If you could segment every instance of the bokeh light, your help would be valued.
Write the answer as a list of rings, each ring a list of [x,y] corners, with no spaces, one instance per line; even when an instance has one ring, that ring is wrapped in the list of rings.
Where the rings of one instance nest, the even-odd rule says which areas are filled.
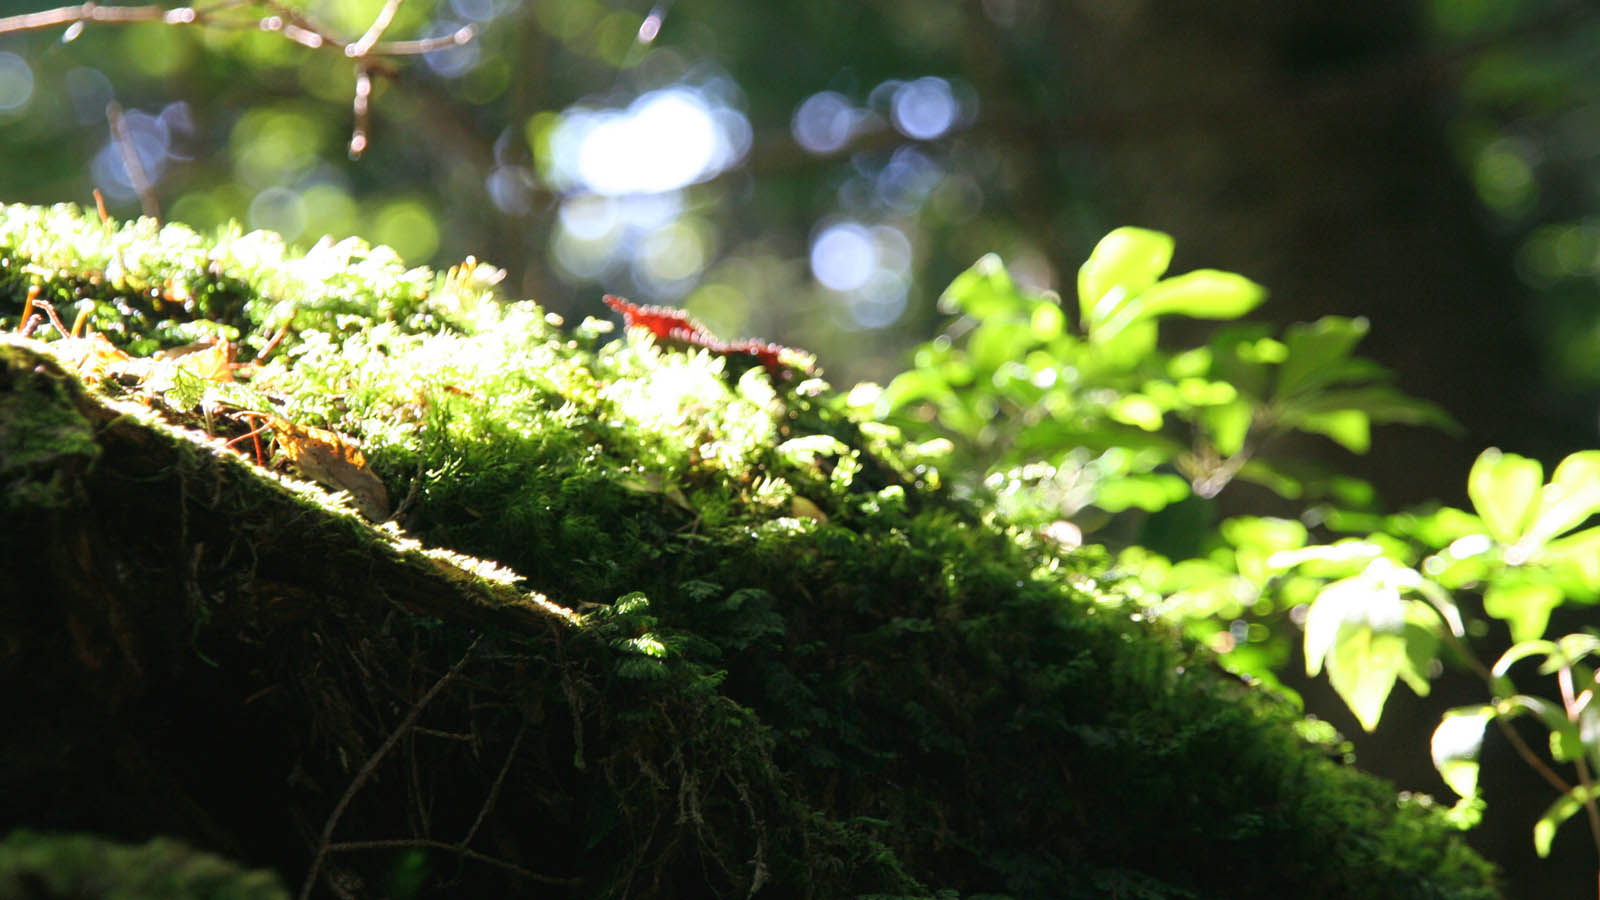
[[[31,67],[21,56],[8,52],[0,52],[0,111],[7,112],[20,109],[27,104],[32,95],[34,87],[34,80]]]
[[[593,110],[578,106],[566,112],[548,137],[554,180],[565,189],[611,195],[660,193],[675,190],[714,176],[737,164],[747,152],[750,138],[748,119],[704,90],[683,84],[644,93],[625,109]]]
[[[867,226],[852,220],[827,224],[818,230],[812,241],[810,255],[811,270],[818,283],[837,294],[855,327],[869,329],[883,328],[897,321],[906,308],[913,256],[910,241],[899,228],[888,225]]]
[[[908,137],[919,140],[933,140],[945,134],[957,121],[959,107],[949,82],[944,79],[929,76],[899,85],[894,91],[891,103],[892,119],[897,130]]]
[[[852,137],[864,113],[855,109],[846,97],[836,91],[823,91],[807,98],[797,109],[791,121],[791,131],[797,142],[809,152],[821,155],[835,152],[843,148]]]

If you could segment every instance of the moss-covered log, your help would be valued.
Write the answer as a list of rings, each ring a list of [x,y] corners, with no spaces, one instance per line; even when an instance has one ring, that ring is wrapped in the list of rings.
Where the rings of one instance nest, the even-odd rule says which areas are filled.
[[[0,474],[6,521],[0,577],[0,723],[0,827],[93,833],[138,842],[163,834],[277,873],[312,896],[830,897],[855,896],[1484,898],[1496,896],[1488,871],[1421,801],[1405,800],[1300,735],[1291,709],[1219,673],[1202,654],[1137,619],[1102,579],[1099,559],[996,524],[981,502],[941,490],[931,448],[912,446],[800,368],[790,379],[707,352],[667,350],[638,335],[607,343],[599,320],[565,331],[535,306],[494,297],[492,269],[470,263],[439,277],[352,242],[291,253],[266,234],[200,238],[179,227],[111,226],[74,210],[0,209],[0,328],[34,333],[0,342]],[[80,309],[102,338],[67,339],[19,315],[30,297]],[[378,478],[397,510],[381,527],[300,475],[361,495]],[[224,338],[254,360],[241,372],[191,363],[196,337]]]

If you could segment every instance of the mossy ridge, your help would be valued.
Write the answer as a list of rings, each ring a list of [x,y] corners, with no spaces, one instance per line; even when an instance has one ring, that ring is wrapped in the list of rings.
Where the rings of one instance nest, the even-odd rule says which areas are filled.
[[[303,415],[365,438],[374,466],[397,484],[412,478],[418,499],[410,524],[426,538],[510,564],[547,592],[598,605],[589,626],[613,651],[612,676],[626,685],[675,684],[678,693],[730,699],[776,733],[773,758],[823,811],[873,828],[919,875],[934,882],[1034,896],[1101,896],[1109,885],[1136,885],[1149,896],[1493,897],[1484,868],[1418,806],[1395,810],[1393,792],[1295,740],[1283,712],[1218,677],[1206,663],[1102,601],[1095,560],[1019,541],[953,501],[919,488],[916,451],[853,419],[815,382],[780,397],[756,369],[729,383],[716,356],[659,352],[647,341],[595,347],[603,330],[592,322],[564,337],[530,304],[494,304],[480,284],[469,291],[394,264],[378,284],[435,284],[436,292],[371,293],[369,307],[307,318],[284,298],[248,297],[242,307],[257,341],[289,311],[299,339],[257,376]],[[646,708],[634,726],[646,733],[664,724]],[[864,455],[862,431],[874,433],[875,453]]]
[[[409,856],[421,852],[435,891],[481,896],[523,896],[529,876],[457,858],[446,841],[424,850],[407,843],[424,806],[433,833],[475,833],[501,862],[548,878],[549,896],[742,896],[761,881],[790,885],[794,896],[833,897],[864,890],[915,892],[920,888],[886,849],[857,826],[830,818],[798,798],[771,756],[771,737],[750,712],[717,693],[702,669],[676,657],[628,676],[637,616],[580,628],[572,614],[512,587],[506,571],[372,528],[313,488],[273,476],[143,408],[84,391],[34,342],[10,338],[2,387],[40,378],[64,391],[31,391],[36,402],[63,405],[92,426],[99,461],[92,468],[62,456],[23,474],[64,488],[65,506],[27,506],[6,517],[0,558],[0,634],[23,651],[0,657],[0,679],[31,688],[2,695],[0,718],[15,729],[0,747],[0,794],[8,798],[1,822],[135,837],[166,832],[295,876],[317,845],[307,826],[325,817],[358,768],[395,729],[428,682],[467,662],[420,722],[432,730],[376,769],[380,785],[358,792],[340,823],[339,836],[396,843],[339,857],[338,876],[381,886]]]

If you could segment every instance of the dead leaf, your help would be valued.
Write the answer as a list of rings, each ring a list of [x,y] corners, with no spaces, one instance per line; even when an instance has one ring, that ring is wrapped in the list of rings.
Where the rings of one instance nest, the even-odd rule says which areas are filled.
[[[370,471],[364,458],[354,441],[330,430],[294,424],[275,417],[271,422],[278,444],[288,459],[308,478],[332,489],[345,491],[361,514],[373,521],[383,521],[390,516],[389,500],[383,482]]]

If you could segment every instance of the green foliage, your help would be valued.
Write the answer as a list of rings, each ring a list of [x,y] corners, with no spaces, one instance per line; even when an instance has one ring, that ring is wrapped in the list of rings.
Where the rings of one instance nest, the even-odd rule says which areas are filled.
[[[1378,515],[1370,487],[1269,457],[1269,443],[1292,430],[1322,435],[1355,452],[1367,451],[1373,422],[1452,425],[1442,412],[1385,386],[1383,369],[1351,354],[1367,328],[1363,321],[1332,317],[1288,327],[1280,339],[1253,325],[1225,326],[1203,345],[1172,353],[1157,345],[1157,330],[1166,314],[1233,319],[1260,303],[1264,292],[1241,277],[1206,271],[1162,280],[1174,249],[1169,236],[1127,227],[1106,236],[1079,272],[1079,332],[1067,327],[1055,297],[1020,292],[996,257],[987,257],[955,281],[941,302],[959,318],[950,333],[919,349],[915,367],[873,397],[876,409],[915,438],[948,440],[956,470],[984,472],[1007,521],[1032,528],[1068,518],[1082,533],[1117,539],[1116,523],[1133,509],[1154,514],[1194,497],[1210,497],[1236,477],[1312,505],[1302,521],[1252,517],[1189,523],[1195,554],[1172,562],[1159,552],[1160,535],[1135,529],[1117,562],[1140,602],[1221,652],[1224,666],[1276,686],[1298,624],[1308,676],[1326,675],[1363,728],[1373,730],[1397,681],[1423,696],[1446,661],[1475,666],[1491,692],[1491,703],[1447,711],[1433,741],[1434,764],[1462,799],[1448,815],[1467,826],[1480,814],[1477,755],[1486,723],[1531,713],[1549,730],[1551,759],[1575,765],[1576,778],[1535,827],[1535,847],[1545,855],[1556,826],[1597,799],[1590,772],[1600,771],[1600,714],[1593,709],[1594,667],[1585,662],[1600,640],[1587,633],[1544,638],[1551,612],[1568,602],[1593,603],[1600,595],[1600,528],[1580,528],[1600,510],[1600,451],[1572,454],[1545,480],[1540,462],[1490,448],[1466,478],[1473,513],[1445,507],[1395,516]],[[1461,611],[1467,602],[1508,626],[1514,644],[1491,670],[1474,660],[1468,634],[1484,632]],[[1561,703],[1516,690],[1509,675],[1517,662],[1542,659],[1538,674],[1556,677]]]
[[[1383,385],[1383,369],[1350,353],[1366,328],[1364,321],[1333,318],[1290,328],[1280,340],[1249,324],[1224,328],[1204,345],[1173,354],[1157,348],[1158,327],[1166,316],[1235,319],[1265,299],[1264,290],[1240,276],[1207,270],[1162,279],[1173,249],[1169,236],[1127,227],[1105,237],[1079,272],[1079,330],[1070,327],[1056,297],[1028,295],[1016,287],[997,258],[988,256],[954,282],[940,303],[960,316],[950,333],[918,349],[914,369],[899,376],[875,398],[875,412],[917,435],[950,439],[956,468],[984,472],[1012,521],[1035,524],[1072,516],[1090,533],[1104,527],[1105,515],[1136,509],[1152,514],[1192,496],[1211,498],[1234,478],[1254,481],[1293,499],[1359,489],[1327,473],[1310,470],[1262,452],[1273,440],[1294,431],[1324,435],[1359,453],[1368,449],[1373,422],[1449,424],[1443,412]]]

